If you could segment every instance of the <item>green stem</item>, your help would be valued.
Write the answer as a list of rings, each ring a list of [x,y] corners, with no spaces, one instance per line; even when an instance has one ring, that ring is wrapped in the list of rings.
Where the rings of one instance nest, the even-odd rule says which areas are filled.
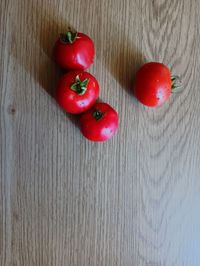
[[[89,79],[84,79],[86,80],[81,81],[79,75],[77,75],[75,79],[75,82],[71,84],[70,88],[77,93],[77,94],[82,95],[86,92],[88,83],[89,81]]]
[[[77,36],[77,32],[74,32],[70,30],[68,31],[64,34],[60,34],[60,38],[61,42],[63,42],[65,44],[69,43],[71,44],[76,40]]]
[[[183,86],[181,78],[178,76],[171,76],[172,85],[171,89],[172,93],[176,93],[179,92],[183,90]]]

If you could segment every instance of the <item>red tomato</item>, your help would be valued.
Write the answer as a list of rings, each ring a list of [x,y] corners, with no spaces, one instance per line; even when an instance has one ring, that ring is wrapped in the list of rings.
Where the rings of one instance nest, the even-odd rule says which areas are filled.
[[[57,41],[54,48],[54,56],[56,63],[62,67],[63,68],[73,70],[84,70],[88,68],[93,62],[94,58],[94,44],[92,40],[86,35],[82,33],[80,33],[68,31],[66,34],[61,34],[59,39]]]
[[[155,62],[151,62],[143,65],[139,70],[136,75],[136,79],[134,89],[135,95],[138,100],[143,104],[147,106],[153,107],[162,105],[165,101],[166,102],[169,97],[171,93],[172,87],[171,74],[169,69],[163,64]]]
[[[89,140],[98,142],[101,141],[105,141],[109,139],[116,133],[118,126],[118,115],[116,111],[109,105],[106,103],[99,102],[101,103],[96,103],[91,109],[84,113],[82,115],[80,119],[80,128],[83,135]]]
[[[72,71],[62,76],[58,83],[56,91],[56,99],[58,103],[66,112],[75,114],[83,112],[87,110],[94,104],[97,99],[99,95],[99,86],[97,81],[94,76],[93,76],[87,72],[79,71]]]

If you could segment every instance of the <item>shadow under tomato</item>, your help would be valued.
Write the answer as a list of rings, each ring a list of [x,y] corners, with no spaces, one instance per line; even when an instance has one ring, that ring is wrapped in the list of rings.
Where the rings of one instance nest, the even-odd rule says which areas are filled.
[[[104,51],[106,51],[100,56],[104,57],[98,59],[102,61],[106,68],[120,85],[130,96],[133,96],[133,86],[135,75],[138,69],[147,61],[145,57],[137,46],[132,42],[129,39],[125,32],[119,32],[115,25],[111,23],[111,35],[107,42],[103,45],[105,45]]]
[[[134,47],[134,45],[127,44],[125,45],[119,45],[118,49],[116,51],[116,57],[114,57],[114,61],[110,66],[109,70],[111,73],[119,83],[124,90],[130,95],[133,96],[133,86],[135,75],[140,66],[146,62],[145,58],[144,57],[140,51]]]
[[[37,21],[38,17],[41,17],[43,22],[38,29],[31,29],[31,32],[28,26],[24,28],[24,32],[22,33],[13,29],[12,35],[14,39],[18,39],[14,36],[21,34],[22,43],[12,41],[11,54],[15,59],[25,70],[33,78],[36,83],[40,84],[40,87],[48,93],[48,95],[52,97],[52,104],[57,104],[55,100],[55,91],[56,85],[59,79],[66,71],[59,68],[55,63],[52,55],[53,51],[53,47],[60,33],[63,32],[72,27],[66,20],[62,20],[60,17],[58,22],[50,14],[46,14],[45,10],[41,9],[37,6],[33,6],[31,13],[32,19],[33,21]],[[78,125],[78,117],[70,114],[66,114],[58,105],[62,113],[63,111],[68,119],[76,126]],[[26,46],[24,50],[21,49],[21,45]],[[26,47],[31,47],[29,49]],[[26,36],[26,39],[23,37]]]

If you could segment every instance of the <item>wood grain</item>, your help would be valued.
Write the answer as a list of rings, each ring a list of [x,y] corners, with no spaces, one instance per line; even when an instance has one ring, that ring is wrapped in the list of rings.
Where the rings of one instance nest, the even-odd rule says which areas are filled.
[[[1,145],[0,164],[0,265],[5,266],[151,266],[200,266],[200,261],[200,129],[200,89],[200,45],[200,4],[198,0],[100,0],[74,0],[42,1],[2,0],[0,4],[0,141]],[[61,73],[51,59],[52,47],[59,33],[66,29],[69,25],[91,36],[95,43],[96,51],[95,64],[88,70],[99,79],[101,87],[101,99],[109,103],[119,111],[120,125],[118,134],[109,142],[101,144],[88,142],[81,135],[77,126],[77,120],[61,111],[52,97],[56,82]],[[181,75],[185,86],[183,93],[172,96],[167,104],[157,109],[149,109],[142,106],[135,100],[130,90],[130,85],[139,66],[143,63],[151,60],[164,62],[176,73]]]

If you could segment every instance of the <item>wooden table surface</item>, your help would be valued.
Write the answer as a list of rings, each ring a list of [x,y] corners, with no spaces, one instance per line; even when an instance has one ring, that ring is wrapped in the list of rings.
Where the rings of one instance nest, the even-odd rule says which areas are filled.
[[[200,259],[200,91],[199,87],[200,81],[200,0],[194,0],[53,0],[0,0],[0,137],[1,144],[0,163],[0,265],[5,266],[171,266],[200,266]],[[82,138],[75,118],[65,114],[58,106],[52,96],[55,85],[61,73],[51,59],[52,47],[59,33],[66,30],[70,26],[91,36],[95,43],[96,51],[95,62],[89,70],[99,81],[101,87],[100,98],[113,106],[119,112],[119,132],[113,139],[105,143],[92,143]],[[142,63],[153,60],[163,62],[168,65],[174,74],[180,74],[184,84],[184,92],[173,95],[163,107],[155,109],[146,108],[136,101],[130,90],[130,85],[136,71]]]

